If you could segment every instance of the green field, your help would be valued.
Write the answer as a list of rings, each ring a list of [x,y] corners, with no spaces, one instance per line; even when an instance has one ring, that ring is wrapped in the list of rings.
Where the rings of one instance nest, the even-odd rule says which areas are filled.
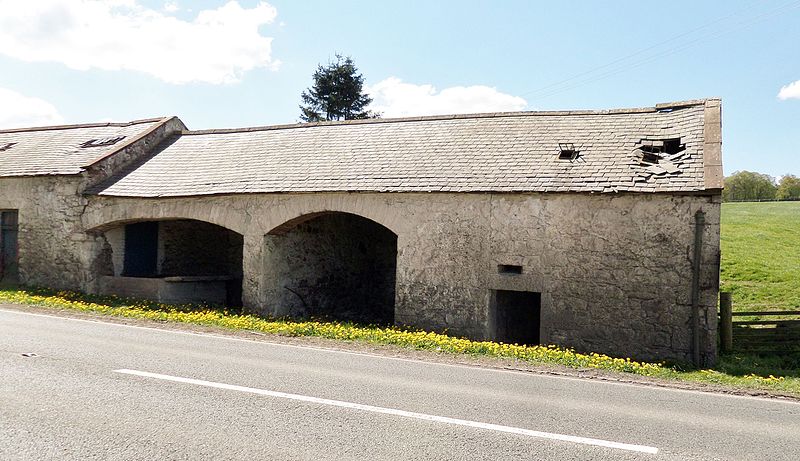
[[[722,205],[721,234],[721,290],[731,292],[733,297],[733,307],[735,311],[800,309],[800,202],[751,203],[726,203]]]

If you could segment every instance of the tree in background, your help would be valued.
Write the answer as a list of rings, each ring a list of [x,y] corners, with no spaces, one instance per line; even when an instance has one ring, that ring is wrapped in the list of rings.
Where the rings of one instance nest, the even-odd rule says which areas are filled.
[[[380,115],[367,110],[366,107],[372,102],[372,98],[363,93],[363,86],[364,78],[358,71],[350,57],[346,57],[336,54],[336,62],[329,62],[327,66],[319,65],[313,76],[314,84],[301,94],[304,105],[300,106],[301,112],[301,119],[306,122],[375,118]]]
[[[777,188],[776,198],[779,200],[800,200],[800,179],[796,176],[787,174],[782,177]]]
[[[746,171],[738,171],[725,179],[723,194],[723,201],[730,201],[763,200],[772,200],[776,198],[777,187],[774,180],[771,176],[764,174]]]

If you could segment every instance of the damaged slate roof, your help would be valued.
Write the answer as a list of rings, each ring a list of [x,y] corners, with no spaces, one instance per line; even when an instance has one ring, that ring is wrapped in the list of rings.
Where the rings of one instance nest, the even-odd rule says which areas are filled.
[[[707,182],[704,155],[706,112],[709,101],[719,108],[718,99],[659,105],[653,108],[591,111],[499,113],[320,123],[224,130],[186,131],[158,147],[152,156],[91,192],[107,196],[160,197],[220,194],[354,191],[397,192],[690,192],[721,188]],[[711,173],[721,175],[721,165]]]
[[[82,173],[85,167],[119,149],[160,123],[164,119],[148,119],[122,123],[111,123],[55,126],[47,127],[0,130],[0,177],[55,175],[70,175]]]

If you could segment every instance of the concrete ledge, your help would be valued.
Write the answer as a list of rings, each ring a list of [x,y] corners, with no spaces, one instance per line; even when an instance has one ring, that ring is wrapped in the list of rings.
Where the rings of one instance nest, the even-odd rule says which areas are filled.
[[[228,277],[223,278],[211,277],[172,277],[179,280],[168,280],[164,278],[127,277],[104,276],[100,280],[100,294],[139,298],[168,303],[202,303],[225,304],[227,296],[227,281],[233,279]],[[187,280],[192,278],[200,280]]]

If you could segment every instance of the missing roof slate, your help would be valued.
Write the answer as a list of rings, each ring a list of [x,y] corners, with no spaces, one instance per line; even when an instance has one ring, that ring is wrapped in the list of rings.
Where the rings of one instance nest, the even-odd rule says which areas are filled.
[[[631,165],[636,172],[634,182],[642,183],[683,174],[684,170],[683,162],[690,157],[686,151],[686,144],[681,142],[681,137],[668,137],[660,138],[641,138],[633,152],[635,164]]]
[[[650,164],[657,164],[662,159],[666,157],[672,158],[686,149],[685,143],[681,143],[681,138],[654,139],[641,139],[637,146],[638,150],[641,152],[642,162]]]
[[[558,143],[559,147],[559,151],[558,160],[568,160],[572,161],[576,159],[580,153],[575,147],[573,143]]]
[[[127,136],[118,136],[114,137],[111,137],[92,139],[81,144],[80,147],[83,148],[99,147],[112,145],[124,139]]]

